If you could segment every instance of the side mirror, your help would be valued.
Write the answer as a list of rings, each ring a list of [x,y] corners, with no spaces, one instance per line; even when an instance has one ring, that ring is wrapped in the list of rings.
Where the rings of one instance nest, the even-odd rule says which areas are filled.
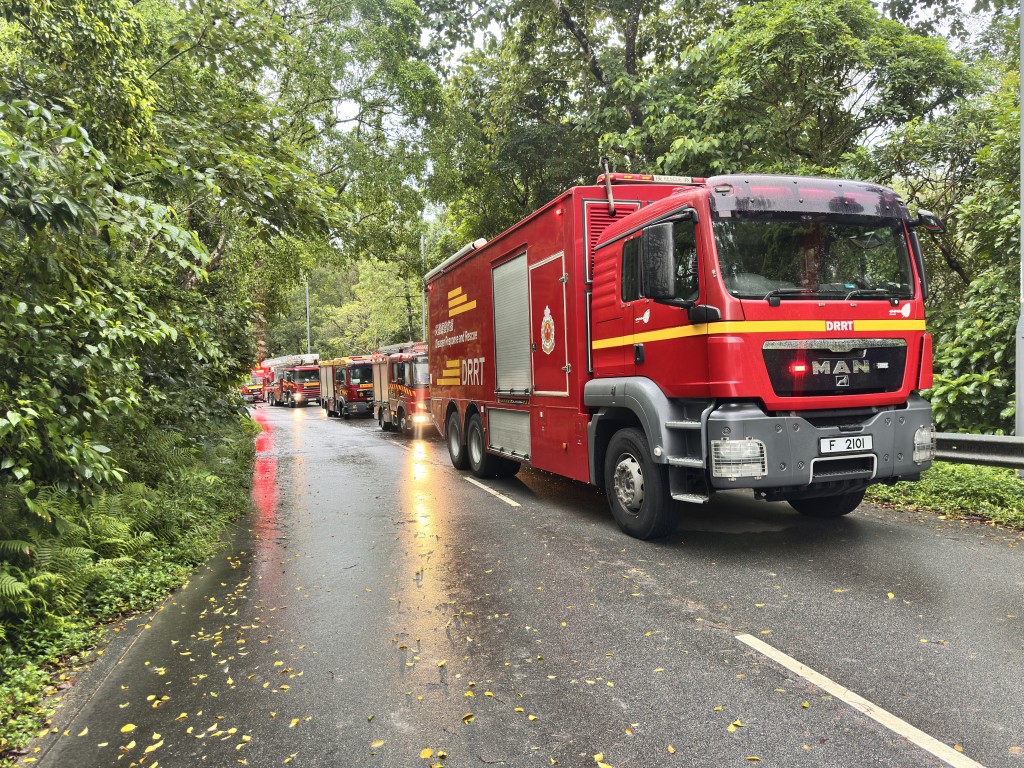
[[[650,226],[643,230],[641,238],[642,252],[641,283],[641,294],[646,298],[657,300],[675,299],[674,256],[673,225],[670,221]]]
[[[696,325],[721,321],[721,312],[717,307],[710,305],[695,305],[688,308],[688,319],[691,324]]]
[[[925,209],[919,209],[918,215],[917,219],[912,223],[916,226],[921,226],[927,231],[933,234],[940,234],[946,231],[945,225],[937,215]]]

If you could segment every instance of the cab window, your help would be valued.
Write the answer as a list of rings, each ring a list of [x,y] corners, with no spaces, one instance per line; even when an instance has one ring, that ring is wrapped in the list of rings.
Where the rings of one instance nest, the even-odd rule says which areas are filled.
[[[636,300],[640,297],[638,273],[641,237],[637,236],[625,242],[623,246],[621,286],[622,284],[622,302],[627,303]]]
[[[685,220],[675,221],[673,228],[675,275],[675,297],[687,301],[696,301],[699,295],[699,264],[698,260],[695,225],[693,221]]]

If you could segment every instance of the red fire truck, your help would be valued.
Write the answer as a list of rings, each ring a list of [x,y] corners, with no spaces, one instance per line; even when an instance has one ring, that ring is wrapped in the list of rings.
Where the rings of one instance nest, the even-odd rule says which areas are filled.
[[[252,370],[247,381],[242,384],[240,388],[240,392],[245,402],[256,404],[254,403],[264,402],[265,397],[264,392],[265,383],[269,380],[271,374],[269,370],[261,366]]]
[[[412,434],[430,422],[429,409],[430,397],[427,346],[425,342],[408,342],[380,348],[372,357],[374,369],[374,408],[381,430],[389,431],[395,428],[405,434]]]
[[[670,533],[677,523],[675,501],[702,503],[718,490],[745,488],[764,500],[787,500],[800,514],[832,518],[855,510],[870,483],[918,479],[935,454],[931,408],[915,391],[931,386],[932,343],[924,319],[925,278],[916,229],[941,230],[941,221],[924,210],[915,219],[892,189],[854,181],[763,175],[732,175],[703,179],[605,174],[596,186],[574,187],[489,242],[478,239],[427,274],[433,420],[447,443],[453,465],[482,477],[514,474],[522,463],[603,487],[616,522],[630,535],[647,539]]]
[[[320,395],[320,386],[318,372],[318,354],[292,355],[264,360],[263,367],[270,370],[271,376],[265,387],[265,397],[268,404],[275,406],[286,406],[291,407],[304,406],[311,402],[317,402]]]
[[[347,419],[352,415],[373,416],[373,372],[370,356],[349,356],[320,363],[320,372],[321,404],[328,416],[342,416]]]

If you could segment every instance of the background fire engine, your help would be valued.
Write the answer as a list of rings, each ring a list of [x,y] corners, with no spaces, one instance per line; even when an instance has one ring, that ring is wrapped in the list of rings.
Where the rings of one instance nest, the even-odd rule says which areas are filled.
[[[429,409],[430,397],[427,347],[424,342],[409,342],[380,348],[372,357],[374,372],[374,408],[380,427],[385,431],[397,429],[407,435],[430,424]]]

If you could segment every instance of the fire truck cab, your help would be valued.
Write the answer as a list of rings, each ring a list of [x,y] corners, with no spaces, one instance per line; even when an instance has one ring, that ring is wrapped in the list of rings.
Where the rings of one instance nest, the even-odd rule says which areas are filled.
[[[385,431],[396,429],[405,434],[412,434],[430,423],[429,409],[430,405],[429,368],[426,342],[407,342],[381,348],[372,357],[374,372],[374,408],[380,428]]]

